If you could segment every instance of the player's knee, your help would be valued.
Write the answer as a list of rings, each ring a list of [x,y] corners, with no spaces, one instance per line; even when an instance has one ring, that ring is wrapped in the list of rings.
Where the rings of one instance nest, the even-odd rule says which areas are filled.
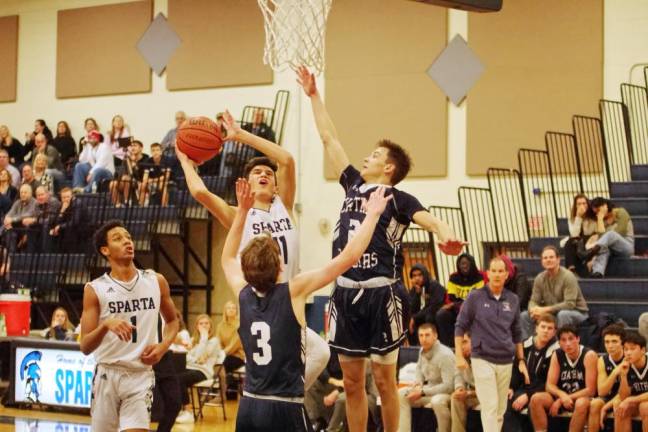
[[[639,414],[645,422],[646,419],[648,419],[648,402],[642,402],[639,406]]]
[[[605,403],[602,399],[598,398],[596,398],[590,401],[590,412],[598,412],[601,410]]]
[[[581,397],[576,400],[574,406],[574,412],[581,413],[587,412],[588,408],[589,410],[590,403],[589,399],[585,397]]]
[[[364,392],[364,377],[357,377],[353,375],[349,374],[344,374],[343,380],[345,392],[349,395],[356,394],[360,392]]]
[[[538,392],[540,393],[534,393],[531,397],[529,404],[530,408],[542,406],[544,403],[545,398],[545,394],[542,392]]]

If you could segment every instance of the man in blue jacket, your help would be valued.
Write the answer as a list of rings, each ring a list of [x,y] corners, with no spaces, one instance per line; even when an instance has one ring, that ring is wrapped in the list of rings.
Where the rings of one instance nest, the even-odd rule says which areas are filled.
[[[471,336],[471,363],[474,376],[477,396],[481,404],[481,419],[484,432],[500,432],[507,405],[508,389],[511,377],[514,360],[528,385],[529,378],[525,362],[519,318],[519,301],[516,295],[503,288],[508,275],[504,261],[498,257],[490,260],[488,271],[489,284],[480,289],[473,290],[467,297],[459,314],[455,327],[455,345],[456,363],[459,370],[467,369],[468,365],[461,348],[464,333],[469,332]]]

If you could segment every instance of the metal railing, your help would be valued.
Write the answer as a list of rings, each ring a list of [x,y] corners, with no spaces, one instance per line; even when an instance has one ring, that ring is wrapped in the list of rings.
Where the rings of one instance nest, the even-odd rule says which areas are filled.
[[[528,229],[529,237],[552,237],[558,235],[557,222],[558,217],[553,184],[551,168],[548,152],[543,150],[527,149],[520,149],[518,153],[518,161],[522,182],[523,197],[526,204]]]
[[[631,172],[630,168],[634,161],[632,141],[629,124],[629,116],[627,106],[621,102],[608,100],[601,100],[599,103],[599,110],[601,118],[602,130],[602,137],[607,158],[607,164],[609,168],[609,178],[610,182],[622,182],[631,180]]]
[[[520,172],[516,170],[512,170],[496,168],[490,168],[487,172],[488,187],[491,192],[492,199],[494,203],[494,216],[498,229],[498,242],[514,243],[515,242],[527,242],[529,238],[528,219],[523,192]]]
[[[648,163],[648,95],[646,87],[624,83],[621,86],[621,94],[623,103],[627,106],[628,110],[630,131],[632,139],[632,152],[633,156],[632,161],[636,164],[644,164]]]
[[[601,121],[597,118],[577,115],[573,117],[572,123],[579,162],[582,191],[590,197],[598,196],[609,197],[610,179],[610,171],[605,143],[603,138],[602,125]]]
[[[460,187],[458,191],[459,204],[462,211],[466,239],[471,245],[470,252],[478,263],[484,262],[484,258],[489,255],[489,251],[484,250],[483,245],[487,243],[497,244],[498,237],[498,228],[495,222],[494,205],[490,190],[486,188],[466,187]]]

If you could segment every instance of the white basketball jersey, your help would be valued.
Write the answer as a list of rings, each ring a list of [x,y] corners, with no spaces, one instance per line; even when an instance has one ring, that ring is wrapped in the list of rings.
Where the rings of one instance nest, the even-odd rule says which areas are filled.
[[[160,290],[156,273],[151,270],[138,270],[136,275],[132,281],[124,282],[115,280],[108,273],[90,282],[99,300],[100,308],[100,323],[109,318],[119,318],[134,326],[131,340],[126,342],[119,339],[115,333],[109,331],[104,337],[100,345],[94,352],[94,356],[98,364],[116,365],[136,369],[147,369],[151,367],[141,362],[140,357],[145,347],[158,342],[158,319],[160,311]]]
[[[245,247],[251,238],[264,232],[265,231],[269,232],[278,245],[283,259],[284,270],[281,275],[279,282],[281,283],[286,282],[298,273],[299,269],[299,244],[298,233],[296,227],[291,219],[289,214],[279,195],[275,195],[269,211],[253,208],[249,210],[247,215],[239,252]]]

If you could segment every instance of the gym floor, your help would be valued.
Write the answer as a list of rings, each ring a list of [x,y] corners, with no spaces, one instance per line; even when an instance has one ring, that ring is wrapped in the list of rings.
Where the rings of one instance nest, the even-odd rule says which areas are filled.
[[[51,431],[90,432],[90,417],[85,415],[79,415],[49,411],[31,410],[8,408],[0,405],[0,432],[10,431],[23,432],[47,432]],[[207,431],[214,432],[233,432],[235,428],[235,422],[238,405],[238,401],[226,401],[227,421],[223,421],[221,407],[204,407],[204,418],[193,424],[174,426],[173,431],[178,432],[188,431],[201,432]],[[156,426],[155,422],[150,429],[155,430]]]

